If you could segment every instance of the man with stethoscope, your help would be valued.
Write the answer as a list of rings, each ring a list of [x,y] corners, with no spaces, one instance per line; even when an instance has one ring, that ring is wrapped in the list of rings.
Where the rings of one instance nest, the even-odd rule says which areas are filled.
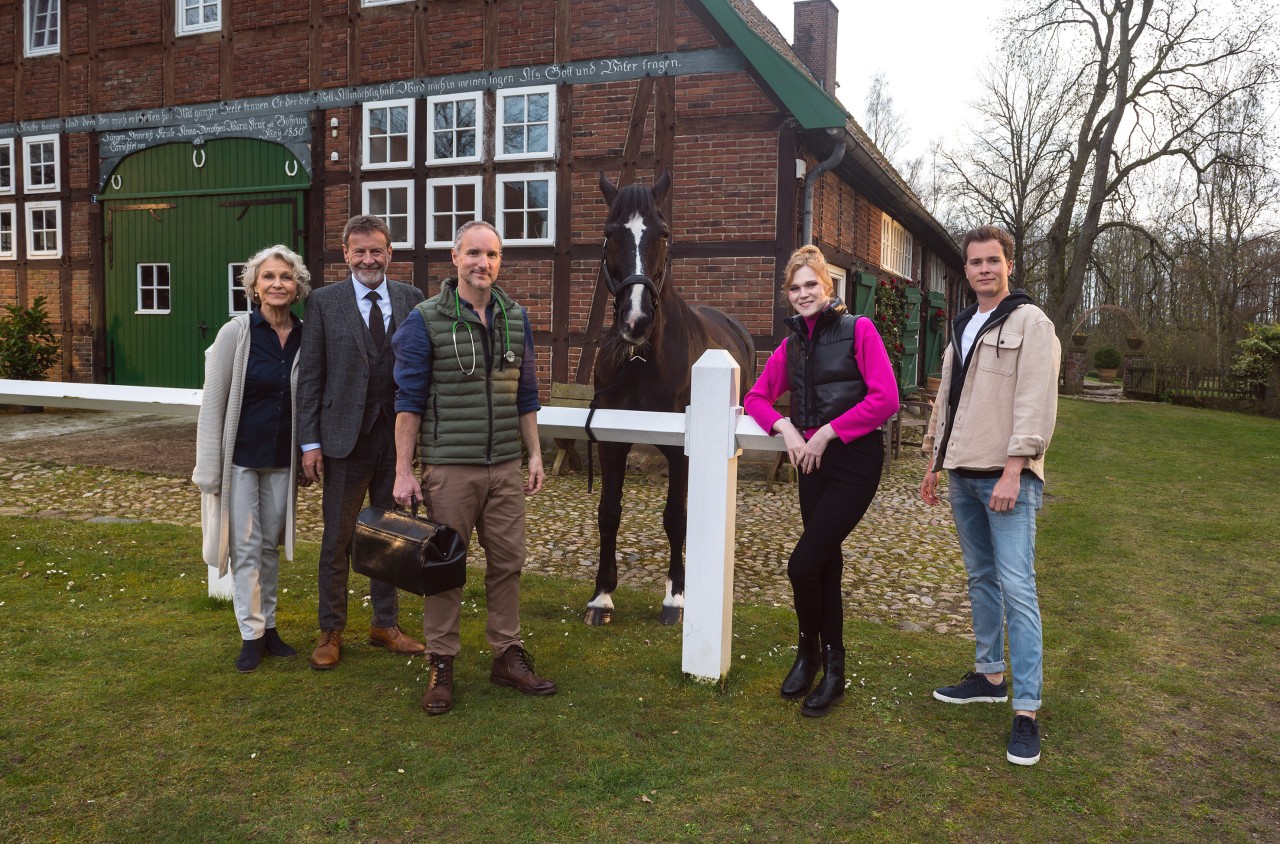
[[[457,230],[451,254],[458,278],[443,281],[439,294],[414,308],[394,336],[396,399],[396,473],[393,496],[401,506],[424,500],[432,519],[450,525],[468,540],[474,527],[486,554],[487,639],[494,655],[490,681],[530,695],[554,695],[556,684],[537,675],[520,637],[519,580],[526,554],[525,497],[542,490],[544,475],[536,418],[540,407],[531,329],[526,311],[496,285],[501,263],[501,239],[492,224],[472,220]],[[462,587],[425,598],[424,627],[431,671],[422,706],[429,715],[445,714],[453,705],[453,661],[459,652]],[[521,473],[521,442],[530,454],[527,483]],[[420,482],[412,470],[415,455],[423,468]]]

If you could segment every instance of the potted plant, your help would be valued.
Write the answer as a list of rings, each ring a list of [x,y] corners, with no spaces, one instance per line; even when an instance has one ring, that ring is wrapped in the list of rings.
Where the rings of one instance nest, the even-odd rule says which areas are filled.
[[[1072,341],[1073,345],[1079,348],[1083,348],[1087,344],[1088,338],[1088,333],[1082,330],[1076,330],[1072,336]]]
[[[1133,351],[1139,351],[1145,343],[1142,337],[1136,333],[1132,333],[1127,337],[1126,342],[1129,349]]]
[[[1093,360],[1095,368],[1098,370],[1099,378],[1103,383],[1112,383],[1122,362],[1121,352],[1111,346],[1102,346],[1095,352]]]
[[[5,315],[0,316],[0,378],[41,381],[45,379],[47,370],[58,361],[60,345],[53,333],[45,307],[46,297],[40,296],[35,299],[30,307],[23,307],[15,303],[4,306]]]

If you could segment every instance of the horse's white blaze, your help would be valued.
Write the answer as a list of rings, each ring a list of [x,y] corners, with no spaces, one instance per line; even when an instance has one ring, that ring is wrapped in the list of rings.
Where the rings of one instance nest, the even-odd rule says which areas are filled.
[[[614,605],[612,601],[610,593],[603,593],[588,601],[588,608],[606,609],[610,610],[614,609]]]
[[[663,602],[663,607],[673,607],[684,608],[684,594],[672,595],[672,581],[667,578],[666,585],[666,593]]]
[[[630,300],[629,309],[627,313],[626,324],[628,329],[634,330],[638,319],[642,316],[641,301],[642,303],[643,287],[637,284],[630,287]]]
[[[624,226],[632,232],[635,249],[635,262],[634,264],[635,272],[639,272],[643,266],[640,248],[646,227],[644,220],[640,212],[636,211]]]

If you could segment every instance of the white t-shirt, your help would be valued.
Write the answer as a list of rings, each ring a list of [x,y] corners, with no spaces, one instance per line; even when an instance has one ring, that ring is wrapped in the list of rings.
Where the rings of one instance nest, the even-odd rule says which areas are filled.
[[[961,341],[962,361],[967,361],[972,347],[981,329],[995,309],[993,308],[986,312],[977,311],[969,321],[962,335]]]

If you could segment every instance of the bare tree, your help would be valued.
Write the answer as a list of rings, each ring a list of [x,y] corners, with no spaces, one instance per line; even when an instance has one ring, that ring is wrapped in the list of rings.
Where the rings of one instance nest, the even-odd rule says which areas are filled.
[[[881,153],[892,162],[907,142],[908,130],[902,116],[895,108],[893,98],[888,89],[888,82],[883,71],[877,71],[873,76],[865,101],[863,127]]]
[[[1043,287],[1043,267],[1037,267],[1033,257],[1044,255],[1040,242],[1062,196],[1064,177],[1070,166],[1070,152],[1067,135],[1073,114],[1075,78],[1061,73],[1056,55],[1014,48],[1004,51],[985,72],[982,79],[984,94],[975,105],[978,118],[964,129],[965,142],[958,152],[942,152],[943,163],[954,176],[952,189],[956,215],[965,227],[995,222],[1010,231],[1016,241],[1014,277],[1022,286]]]
[[[1271,82],[1276,68],[1260,54],[1271,23],[1265,15],[1238,17],[1223,24],[1197,0],[1032,0],[1033,5],[1019,20],[1020,38],[1029,44],[1061,45],[1064,54],[1083,56],[1078,92],[1078,123],[1055,214],[1047,233],[1048,311],[1063,332],[1079,305],[1096,239],[1105,226],[1129,224],[1103,217],[1133,174],[1156,162],[1176,156],[1198,173],[1208,172],[1218,161],[1218,154],[1207,141],[1206,122],[1222,104]]]

